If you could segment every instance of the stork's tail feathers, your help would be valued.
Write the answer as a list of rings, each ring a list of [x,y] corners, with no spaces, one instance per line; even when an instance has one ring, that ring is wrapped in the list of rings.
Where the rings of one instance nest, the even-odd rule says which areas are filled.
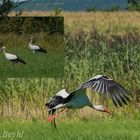
[[[45,49],[41,48],[38,50],[40,52],[47,53],[47,51]]]
[[[21,64],[26,64],[26,62],[22,59],[18,57],[18,62],[23,63]]]

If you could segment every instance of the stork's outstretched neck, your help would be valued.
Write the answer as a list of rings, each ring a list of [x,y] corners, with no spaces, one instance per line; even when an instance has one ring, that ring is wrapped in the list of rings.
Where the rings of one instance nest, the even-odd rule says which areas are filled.
[[[101,105],[94,105],[93,108],[94,109],[98,111],[105,112],[111,114],[113,113],[107,108]]]

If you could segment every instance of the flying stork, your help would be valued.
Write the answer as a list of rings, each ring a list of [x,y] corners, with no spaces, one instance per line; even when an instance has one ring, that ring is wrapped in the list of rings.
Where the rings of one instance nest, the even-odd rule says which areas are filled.
[[[26,64],[26,62],[22,59],[14,54],[8,53],[5,52],[5,46],[4,46],[0,49],[3,51],[5,58],[9,61],[13,62],[13,65],[15,63],[19,63]]]
[[[111,111],[105,107],[101,105],[96,105],[92,103],[86,93],[86,89],[88,88],[92,88],[95,93],[101,93],[101,95],[106,95],[107,97],[111,97],[112,100],[114,105],[118,108],[118,105],[122,107],[122,102],[127,105],[126,99],[128,101],[130,101],[126,89],[121,85],[115,81],[111,79],[106,76],[100,75],[98,75],[90,79],[84,83],[78,88],[69,94],[63,89],[60,91],[47,102],[46,105],[48,108],[48,112],[52,115],[48,118],[48,122],[54,122],[55,127],[56,127],[55,120],[55,118],[61,114],[61,113],[66,111],[69,109],[79,109],[84,107],[87,106],[95,110],[108,113],[111,114]],[[60,112],[56,113],[55,113],[57,109],[58,109],[61,108],[63,109]]]
[[[30,48],[33,52],[34,53],[39,52],[46,53],[48,52],[44,49],[36,45],[32,44],[33,38],[32,36],[29,42],[29,46],[28,44],[29,50]]]

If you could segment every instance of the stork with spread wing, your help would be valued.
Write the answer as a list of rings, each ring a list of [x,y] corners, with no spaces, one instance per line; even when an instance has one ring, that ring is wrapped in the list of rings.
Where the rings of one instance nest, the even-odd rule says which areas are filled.
[[[90,79],[84,83],[78,88],[69,94],[64,89],[60,91],[46,103],[46,105],[48,108],[49,114],[51,114],[51,115],[48,119],[49,122],[55,121],[55,118],[61,114],[63,112],[68,110],[69,109],[78,109],[88,106],[93,109],[99,111],[109,113],[111,114],[111,111],[105,107],[101,105],[94,105],[90,100],[86,93],[86,89],[88,88],[92,88],[95,93],[101,93],[101,95],[106,95],[106,96],[111,98],[115,106],[118,107],[118,105],[122,107],[122,103],[126,105],[127,105],[127,101],[130,101],[126,89],[121,85],[115,81],[111,79],[106,76],[100,75],[98,75]],[[55,111],[60,108],[64,108],[61,111],[55,114]]]

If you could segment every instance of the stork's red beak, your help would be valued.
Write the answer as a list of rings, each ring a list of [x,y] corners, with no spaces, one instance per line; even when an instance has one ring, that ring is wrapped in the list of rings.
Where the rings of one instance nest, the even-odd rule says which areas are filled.
[[[106,109],[105,107],[104,112],[111,114],[113,113],[107,108]]]

